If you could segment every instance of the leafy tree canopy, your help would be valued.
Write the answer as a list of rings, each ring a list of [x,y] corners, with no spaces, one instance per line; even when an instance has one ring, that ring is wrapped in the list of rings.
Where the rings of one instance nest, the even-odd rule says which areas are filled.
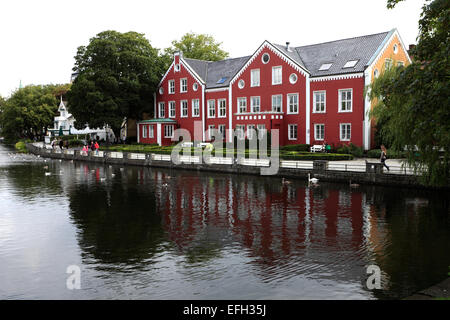
[[[426,184],[437,185],[447,185],[450,174],[450,73],[449,54],[450,56],[449,29],[450,4],[448,0],[429,1],[424,5],[419,24],[419,33],[417,45],[412,53],[415,61],[407,67],[394,68],[384,73],[372,83],[368,91],[371,99],[376,99],[377,103],[372,114],[377,122],[383,122],[382,135],[397,149],[405,148],[409,151],[408,162],[417,170],[424,171],[423,180]],[[388,7],[393,8],[399,2],[404,0],[388,0]]]
[[[0,103],[1,108],[0,119],[1,133],[7,142],[15,142],[20,139],[25,138],[33,139],[34,137],[44,135],[46,131],[46,129],[53,126],[54,117],[57,113],[58,105],[58,96],[67,91],[68,85],[64,85],[29,85],[14,92],[9,99]]]
[[[217,42],[211,35],[203,34],[197,34],[192,32],[188,32],[182,37],[180,41],[172,40],[172,47],[165,49],[165,53],[171,57],[172,57],[174,52],[178,51],[182,51],[184,57],[195,59],[211,61],[217,61],[222,60],[228,57],[229,53],[225,51],[221,48],[222,43]]]
[[[143,34],[133,32],[121,33],[114,31],[104,31],[91,38],[88,46],[80,46],[75,57],[75,66],[73,70],[79,73],[68,94],[68,107],[76,120],[75,126],[80,129],[84,128],[87,123],[91,128],[102,127],[107,124],[112,128],[117,136],[124,118],[140,119],[144,112],[153,113],[153,95],[164,71],[164,63],[158,55],[158,49],[152,47]]]

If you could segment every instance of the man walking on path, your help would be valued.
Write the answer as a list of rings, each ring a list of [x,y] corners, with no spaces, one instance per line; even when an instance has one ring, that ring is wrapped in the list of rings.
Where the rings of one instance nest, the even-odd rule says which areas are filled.
[[[384,167],[386,167],[389,172],[389,167],[387,166],[385,162],[387,158],[387,151],[384,145],[381,145],[381,153],[380,160]]]

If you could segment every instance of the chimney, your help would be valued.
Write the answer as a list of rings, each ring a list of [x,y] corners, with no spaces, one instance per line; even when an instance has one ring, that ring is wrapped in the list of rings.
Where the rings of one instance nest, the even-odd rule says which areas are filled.
[[[289,51],[290,51],[290,47],[289,46],[290,42],[286,42],[286,50]]]

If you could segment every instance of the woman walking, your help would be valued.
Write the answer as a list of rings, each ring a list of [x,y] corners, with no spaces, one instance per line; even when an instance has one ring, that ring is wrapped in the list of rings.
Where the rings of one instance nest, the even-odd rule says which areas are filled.
[[[389,167],[387,166],[385,162],[387,158],[387,151],[384,145],[381,145],[381,155],[380,160],[384,167],[386,167],[389,172]]]

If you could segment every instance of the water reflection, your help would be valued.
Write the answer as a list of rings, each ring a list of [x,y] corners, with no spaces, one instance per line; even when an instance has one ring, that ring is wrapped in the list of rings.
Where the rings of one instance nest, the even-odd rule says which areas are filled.
[[[83,298],[219,299],[255,299],[400,298],[431,285],[445,278],[450,260],[450,217],[448,194],[419,190],[366,186],[352,190],[348,185],[322,183],[317,187],[308,187],[304,181],[265,177],[190,172],[53,161],[44,161],[0,167],[0,196],[3,201],[24,202],[24,215],[36,207],[32,220],[36,218],[36,232],[56,219],[66,225],[57,228],[70,231],[65,237],[60,230],[57,235],[61,241],[53,241],[46,262],[36,266],[44,280],[54,264],[66,265],[77,259],[84,269]],[[34,287],[29,293],[19,281],[24,281],[13,269],[24,260],[10,258],[24,248],[14,232],[4,232],[0,239],[0,257],[9,267],[0,267],[0,277],[11,279],[2,296],[40,297],[44,295],[43,290],[52,292],[51,297],[80,298],[69,294],[64,288],[55,289],[55,282]],[[383,290],[373,292],[365,289],[366,267],[370,264],[377,264],[383,272]],[[18,212],[0,213],[0,229],[4,231],[25,218]],[[31,242],[35,240],[33,233],[19,232],[20,236]],[[39,252],[49,251],[49,241],[45,246],[34,248]],[[73,250],[69,240],[73,237],[78,250]]]

